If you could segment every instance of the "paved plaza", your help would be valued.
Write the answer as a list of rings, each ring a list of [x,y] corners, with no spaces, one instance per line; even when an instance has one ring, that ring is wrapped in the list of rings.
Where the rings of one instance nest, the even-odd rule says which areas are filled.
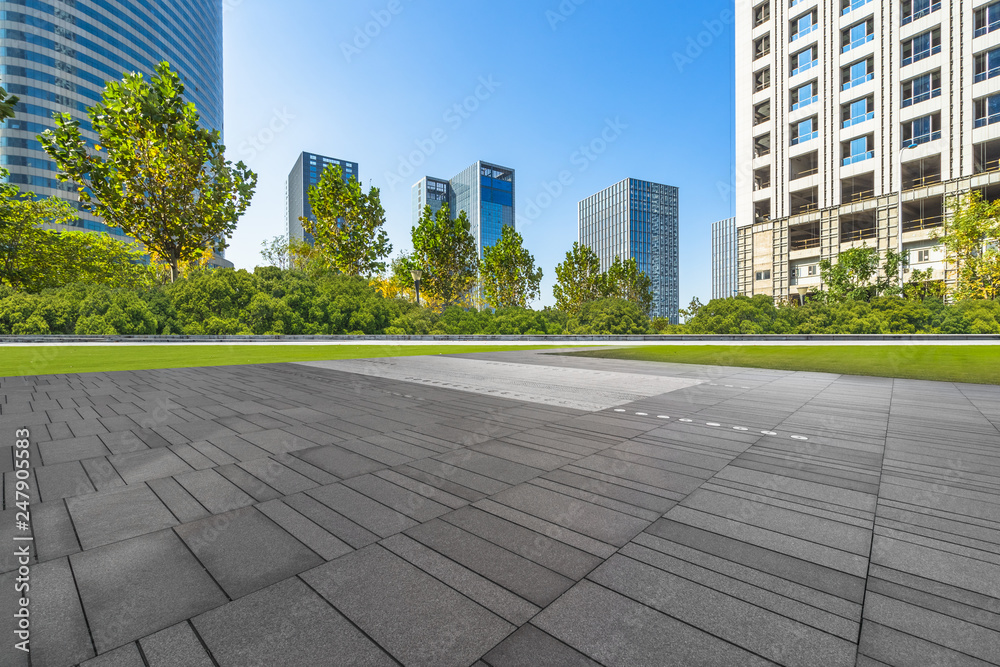
[[[695,665],[998,665],[1000,656],[1000,387],[748,369],[604,360],[523,352],[0,379],[0,457],[4,503],[0,518],[0,608],[5,619],[0,665],[40,667],[404,665],[493,667]],[[19,573],[14,434],[25,426],[30,432],[31,532],[35,549],[28,578]],[[19,578],[30,582],[30,657],[14,647]]]

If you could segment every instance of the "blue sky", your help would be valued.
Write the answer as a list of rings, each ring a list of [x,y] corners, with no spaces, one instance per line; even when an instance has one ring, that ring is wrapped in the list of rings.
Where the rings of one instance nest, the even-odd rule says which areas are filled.
[[[450,178],[479,158],[516,169],[518,229],[545,275],[539,306],[553,304],[554,268],[577,239],[577,201],[630,176],[677,186],[681,193],[681,302],[711,297],[711,222],[731,216],[733,199],[726,193],[733,165],[733,0],[614,2],[606,0],[516,0],[512,2],[403,0],[224,0],[226,113],[225,137],[230,160],[243,160],[259,174],[258,194],[232,239],[227,256],[240,269],[256,266],[262,240],[284,233],[285,182],[298,154],[303,150],[358,162],[362,184],[380,187],[394,254],[410,247],[411,210],[410,186],[424,175]],[[562,172],[569,172],[568,186],[556,186]]]

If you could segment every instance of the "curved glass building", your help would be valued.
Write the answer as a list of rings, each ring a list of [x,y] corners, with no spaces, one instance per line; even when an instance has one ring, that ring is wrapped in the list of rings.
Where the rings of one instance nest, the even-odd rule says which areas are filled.
[[[14,119],[0,125],[0,164],[10,172],[9,181],[40,196],[59,196],[76,202],[75,186],[58,182],[55,167],[37,140],[37,135],[53,126],[52,117],[55,112],[68,112],[80,120],[84,136],[93,140],[85,110],[99,101],[106,81],[121,79],[124,72],[140,72],[149,77],[159,62],[168,60],[186,84],[186,97],[197,105],[204,126],[223,131],[223,76],[222,3],[218,0],[0,0],[0,85],[20,99]],[[120,230],[108,228],[91,215],[80,212],[79,228],[122,235]]]

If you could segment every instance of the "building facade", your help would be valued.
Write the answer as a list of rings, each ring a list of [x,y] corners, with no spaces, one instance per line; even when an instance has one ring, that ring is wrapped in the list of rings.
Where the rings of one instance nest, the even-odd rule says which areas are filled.
[[[601,270],[606,272],[617,256],[624,260],[635,259],[639,270],[651,278],[654,296],[653,317],[667,318],[675,325],[679,320],[679,190],[675,187],[629,178],[579,202],[579,243],[591,247],[601,260]]]
[[[101,101],[106,80],[120,80],[125,72],[139,72],[149,76],[160,61],[168,61],[186,84],[186,97],[197,105],[204,126],[223,131],[223,75],[222,4],[212,0],[106,0],[68,1],[17,0],[0,2],[0,78],[8,92],[19,97],[15,118],[0,126],[0,165],[10,171],[9,181],[40,196],[57,196],[78,205],[75,186],[56,180],[56,169],[37,139],[37,135],[53,127],[53,113],[68,113],[81,121],[81,132],[86,139],[95,143],[97,137],[91,132],[85,109]],[[81,210],[75,228],[111,234],[126,240],[120,229],[106,227],[99,219]]]
[[[300,218],[304,217],[314,220],[309,197],[309,190],[320,181],[324,169],[331,166],[341,167],[345,182],[353,178],[358,180],[358,163],[323,156],[306,152],[303,152],[297,159],[289,175],[286,185],[286,234],[289,242],[308,242],[311,246],[314,242],[312,235],[304,230]]]
[[[736,218],[732,218],[712,224],[712,299],[718,299],[728,298],[737,294],[737,245]]]
[[[460,211],[465,211],[469,219],[472,233],[476,240],[481,258],[485,249],[494,245],[500,239],[504,225],[515,228],[515,173],[513,169],[485,162],[480,160],[449,180],[425,177],[412,187],[412,203],[413,225],[417,225],[425,207],[429,204],[435,213],[447,202],[453,218],[457,218]]]
[[[766,294],[782,300],[822,288],[818,262],[835,258],[847,248],[866,246],[884,251],[902,246],[913,270],[933,269],[934,280],[951,281],[943,250],[934,236],[947,225],[951,197],[976,189],[992,199],[1000,196],[1000,1],[884,0],[766,0],[737,4],[736,29],[737,196],[738,290],[744,294]]]

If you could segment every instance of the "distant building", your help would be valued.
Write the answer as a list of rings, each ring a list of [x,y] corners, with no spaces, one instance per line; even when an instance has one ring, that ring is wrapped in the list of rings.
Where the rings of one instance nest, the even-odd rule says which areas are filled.
[[[732,218],[712,224],[712,299],[722,299],[734,296],[737,291],[737,243],[736,219]]]
[[[417,224],[425,206],[430,205],[434,212],[447,202],[453,219],[463,210],[467,213],[471,226],[471,232],[476,239],[481,258],[486,247],[492,247],[500,237],[504,226],[515,227],[515,173],[513,169],[479,161],[449,180],[425,177],[412,187],[412,205],[413,225]]]
[[[624,260],[635,259],[638,266],[652,281],[654,297],[653,317],[669,318],[671,323],[679,322],[679,189],[675,187],[629,178],[579,202],[579,242],[594,250],[600,259],[602,270],[607,270],[617,256]]]
[[[314,241],[311,235],[303,229],[300,217],[314,219],[309,199],[309,189],[318,183],[325,168],[329,166],[339,166],[343,171],[345,182],[352,178],[358,179],[358,163],[303,152],[299,157],[289,175],[286,187],[286,231],[289,242],[304,241],[312,245]]]

